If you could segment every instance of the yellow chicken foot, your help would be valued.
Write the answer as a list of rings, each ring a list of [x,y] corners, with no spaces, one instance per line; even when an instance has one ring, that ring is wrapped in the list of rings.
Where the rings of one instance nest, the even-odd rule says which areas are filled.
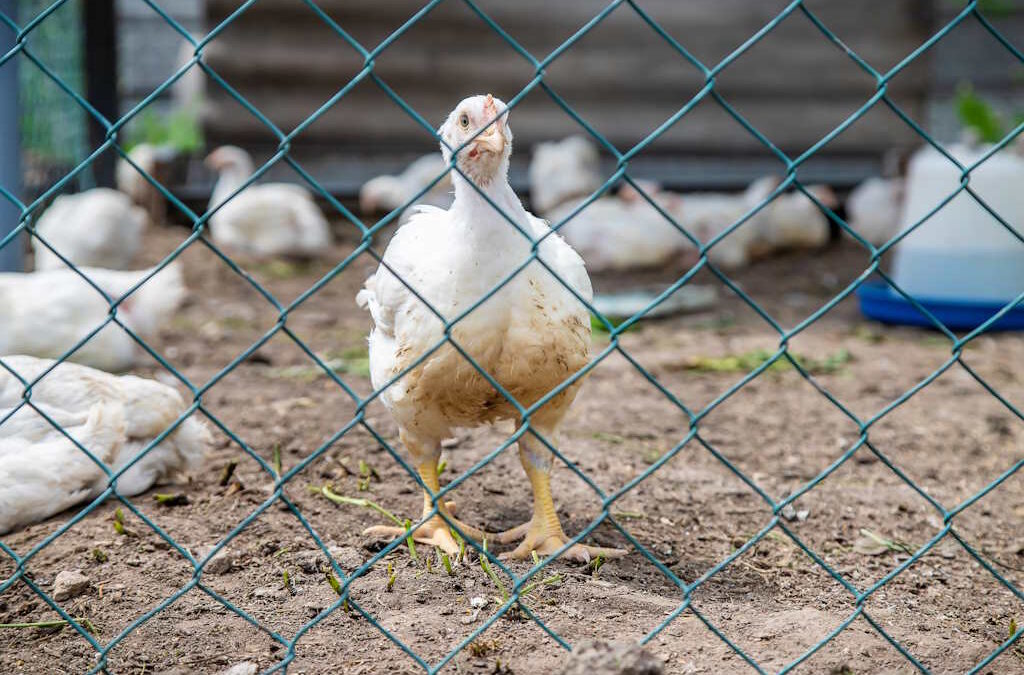
[[[459,546],[451,532],[448,524],[439,514],[435,514],[418,527],[413,530],[413,540],[418,543],[434,546],[453,556],[458,554]],[[430,513],[434,510],[431,495],[440,489],[436,460],[420,463],[416,468],[428,490],[424,490],[423,518],[427,518]],[[474,539],[493,539],[494,535],[460,521],[451,515],[456,503],[452,501],[440,501],[438,510],[444,513],[458,528],[462,533]],[[408,534],[406,528],[394,526],[373,526],[365,530],[362,535],[388,539],[403,537]]]
[[[530,480],[534,495],[533,515],[530,521],[495,536],[498,543],[510,543],[521,538],[522,540],[514,550],[501,556],[502,559],[530,559],[533,551],[542,556],[552,555],[565,545],[570,539],[565,533],[557,516],[551,492],[549,471],[536,465],[527,451],[520,449],[520,455],[523,466]],[[585,563],[599,556],[606,558],[615,558],[624,556],[627,552],[621,549],[590,546],[581,544],[575,544],[566,550],[559,558]]]

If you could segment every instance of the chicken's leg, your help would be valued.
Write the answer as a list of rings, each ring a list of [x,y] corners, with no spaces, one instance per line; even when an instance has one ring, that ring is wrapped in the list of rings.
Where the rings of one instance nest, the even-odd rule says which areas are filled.
[[[497,535],[497,542],[508,543],[524,537],[518,546],[504,557],[515,559],[530,559],[532,550],[541,555],[552,555],[569,541],[559,521],[554,504],[550,484],[550,475],[552,468],[552,453],[531,435],[527,434],[519,441],[519,452],[522,465],[531,483],[533,494],[533,516],[529,522]],[[570,560],[586,562],[599,555],[607,558],[624,556],[627,552],[621,549],[606,548],[575,544],[566,550],[561,557]]]
[[[425,446],[411,441],[404,434],[402,440],[417,462],[417,471],[426,488],[423,492],[424,500],[423,517],[428,519],[413,531],[414,542],[435,546],[453,556],[458,554],[459,548],[446,522],[439,513],[430,516],[434,509],[432,499],[439,490],[438,460],[440,456],[440,445]],[[438,511],[442,512],[466,535],[475,539],[493,538],[494,536],[474,527],[465,524],[453,517],[450,510],[454,503],[440,500],[438,504]],[[388,538],[396,538],[408,534],[404,528],[392,526],[373,526],[363,531],[364,535]],[[422,451],[428,448],[436,448],[436,450]]]

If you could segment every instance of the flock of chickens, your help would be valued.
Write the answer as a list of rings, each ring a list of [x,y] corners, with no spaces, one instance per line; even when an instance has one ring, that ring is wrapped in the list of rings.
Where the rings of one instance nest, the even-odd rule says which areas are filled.
[[[694,259],[698,248],[665,215],[704,242],[717,238],[738,220],[750,217],[707,251],[711,262],[731,270],[781,249],[821,247],[829,238],[829,222],[815,203],[801,192],[783,193],[754,211],[780,184],[775,177],[761,178],[740,194],[676,194],[644,182],[585,203],[603,184],[596,147],[580,136],[537,146],[529,171],[532,204],[546,221],[526,211],[506,179],[513,140],[504,104],[488,95],[465,99],[438,130],[447,143],[440,154],[417,159],[402,175],[377,177],[362,188],[359,205],[367,212],[395,210],[424,193],[401,217],[403,224],[387,248],[383,264],[356,299],[374,318],[369,344],[371,380],[398,424],[402,441],[416,462],[424,487],[424,516],[432,512],[440,444],[455,428],[517,418],[517,411],[462,356],[468,354],[525,407],[545,399],[519,443],[521,461],[534,490],[534,515],[529,522],[503,533],[488,533],[455,520],[444,504],[416,530],[415,539],[449,551],[458,550],[445,519],[467,535],[505,543],[520,541],[512,557],[559,552],[572,559],[620,555],[623,551],[569,543],[555,512],[550,486],[552,459],[547,447],[582,383],[575,376],[589,360],[589,315],[582,301],[593,297],[587,270],[619,271]],[[120,495],[137,495],[159,481],[198,467],[211,436],[189,407],[172,386],[120,373],[134,366],[143,350],[137,341],[152,338],[181,305],[186,294],[180,262],[142,270],[128,270],[141,247],[146,229],[166,208],[157,189],[126,161],[118,170],[118,190],[100,188],[57,198],[34,225],[35,272],[0,274],[0,506],[0,535],[107,493],[111,470]],[[329,224],[309,191],[295,184],[249,183],[255,167],[245,150],[224,146],[210,154],[206,164],[219,174],[209,204],[208,236],[219,247],[256,256],[318,256],[330,250]],[[845,205],[852,227],[873,244],[890,239],[898,229],[900,180],[871,179],[855,191]],[[433,350],[448,332],[422,299],[446,316],[456,316],[493,288],[495,294],[450,330],[460,349],[448,344]],[[541,240],[537,257],[508,283],[500,283],[530,256],[530,244],[508,221]],[[157,153],[141,145],[128,158],[143,171],[153,174]],[[815,185],[807,190],[823,207],[838,207],[830,188]],[[466,145],[455,160],[462,174],[448,171],[452,148]],[[174,430],[140,458],[136,455],[174,424]],[[26,383],[40,377],[27,405],[22,405]],[[373,527],[373,534],[399,536],[406,532]],[[559,234],[548,236],[550,222]]]
[[[571,136],[561,141],[541,143],[534,150],[528,170],[531,206],[582,255],[590,271],[622,271],[696,261],[697,248],[680,227],[705,244],[717,237],[775,192],[781,181],[775,176],[761,177],[740,193],[701,192],[684,194],[670,192],[649,181],[636,181],[643,194],[626,182],[616,194],[607,193],[582,206],[604,184],[597,147],[583,136]],[[724,269],[737,269],[781,251],[820,248],[830,239],[829,219],[814,201],[797,190],[781,193],[707,250],[709,261]],[[363,185],[359,202],[365,213],[398,209],[423,193],[416,203],[448,208],[452,201],[451,179],[442,156],[430,154],[416,160],[400,175],[378,177]],[[848,226],[869,243],[880,246],[898,233],[904,179],[897,177],[871,177],[853,190],[845,202]],[[835,210],[840,202],[828,186],[814,185],[806,189],[822,206]],[[400,221],[405,222],[413,210],[407,208]]]

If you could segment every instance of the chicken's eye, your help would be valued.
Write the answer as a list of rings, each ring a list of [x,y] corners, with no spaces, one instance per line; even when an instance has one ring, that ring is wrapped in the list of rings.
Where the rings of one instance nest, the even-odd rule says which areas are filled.
[[[459,116],[459,123],[462,128],[469,128],[469,119],[468,114],[464,113]]]

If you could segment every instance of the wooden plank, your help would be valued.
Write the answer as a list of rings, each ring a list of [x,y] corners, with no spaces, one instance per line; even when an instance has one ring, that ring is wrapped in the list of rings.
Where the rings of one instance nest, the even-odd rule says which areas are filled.
[[[426,131],[382,95],[366,95],[360,90],[352,93],[299,136],[295,144],[321,142],[368,148],[402,147],[427,139]],[[862,103],[863,99],[804,100],[735,98],[729,102],[775,143],[785,148],[802,150],[837,126]],[[726,153],[756,149],[763,147],[715,103],[701,103],[657,142],[658,151],[717,151]],[[654,105],[649,102],[639,109],[631,100],[604,100],[576,101],[577,112],[623,149],[638,142],[675,112],[679,106]],[[830,145],[830,150],[885,147],[917,142],[913,132],[892,115],[879,109],[872,113],[872,122],[857,123]],[[582,131],[572,118],[538,102],[517,106],[512,115],[512,126],[518,138],[531,143]],[[223,141],[252,142],[266,139],[271,135],[261,123],[236,104],[226,102],[218,114],[208,116],[205,121],[209,137]],[[248,98],[286,133],[303,122],[315,107],[292,100],[277,87],[269,87]],[[430,123],[439,123],[453,104],[448,96],[422,100],[417,109]],[[909,114],[919,116],[918,104],[906,107]],[[794,124],[794,114],[803,107],[800,124]]]
[[[717,76],[715,89],[780,147],[798,154],[829,132],[875,92],[877,83],[798,11]],[[623,150],[638,142],[701,89],[705,77],[650,29],[628,6],[622,6],[545,69],[545,81]],[[206,48],[205,61],[286,132],[292,130],[363,68],[364,60],[300,1],[263,0],[250,8]],[[374,71],[433,125],[464,95],[488,91],[508,99],[530,81],[535,70],[461,2],[442,3],[375,59]],[[425,132],[370,82],[359,85],[294,141],[295,148],[327,145],[345,152],[398,152],[433,144]],[[782,0],[650,0],[641,6],[696,56],[711,66],[734,50],[788,5]],[[918,14],[922,0],[808,0],[806,7],[872,65],[883,71],[892,66],[925,39],[925,25]],[[549,0],[483,1],[482,8],[538,58],[550,53],[606,5],[602,2],[560,3],[556,10]],[[704,101],[651,147],[651,154],[696,153],[735,155],[766,152],[763,146],[716,105]],[[318,5],[365,46],[372,47],[404,23],[423,4],[409,0],[321,0]],[[223,92],[211,86],[205,120],[210,141],[274,145],[274,136]],[[917,144],[918,138],[891,113],[872,112],[874,123],[858,122],[824,149],[825,153],[880,152],[889,147]],[[517,142],[526,145],[580,131],[578,125],[538,90],[512,113]],[[889,83],[889,92],[911,115],[919,119],[928,82],[928,61],[922,58]],[[208,0],[208,25],[215,25],[238,7],[231,0]]]

